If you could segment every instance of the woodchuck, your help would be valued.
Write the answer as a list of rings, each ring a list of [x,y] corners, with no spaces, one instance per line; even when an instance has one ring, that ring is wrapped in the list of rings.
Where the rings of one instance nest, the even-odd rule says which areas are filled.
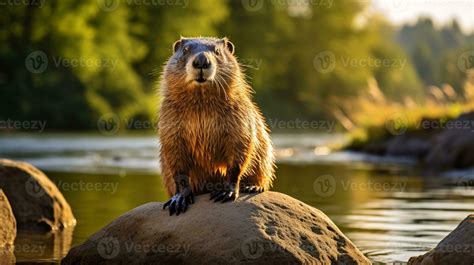
[[[271,188],[275,170],[273,149],[268,128],[261,113],[251,98],[252,89],[245,80],[241,68],[234,55],[234,45],[226,38],[182,38],[173,44],[173,55],[169,58],[161,77],[161,107],[158,127],[161,146],[161,171],[167,191],[172,198],[164,204],[163,210],[169,206],[170,215],[185,212],[189,204],[194,203],[194,194],[211,193],[211,199],[224,202],[234,200],[239,196],[239,192],[261,192]]]

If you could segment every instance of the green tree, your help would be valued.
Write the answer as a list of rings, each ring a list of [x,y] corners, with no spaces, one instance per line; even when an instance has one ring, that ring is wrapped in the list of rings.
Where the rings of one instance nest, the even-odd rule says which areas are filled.
[[[48,128],[63,129],[95,129],[99,118],[106,113],[114,113],[124,120],[138,116],[149,120],[156,116],[157,95],[155,83],[157,76],[150,75],[155,69],[159,72],[170,51],[172,43],[181,35],[208,34],[215,34],[214,28],[216,23],[226,16],[226,8],[224,4],[213,4],[210,0],[189,2],[189,6],[166,6],[160,2],[112,1],[89,0],[79,1],[65,0],[63,1],[45,1],[43,6],[34,5],[39,1],[32,1],[23,5],[5,5],[2,9],[0,19],[3,25],[9,25],[0,29],[0,59],[3,63],[0,67],[0,97],[7,102],[0,106],[0,118],[21,120],[30,119],[47,120]],[[44,52],[48,67],[40,73],[35,73],[28,68],[29,60],[36,59],[38,51]],[[30,58],[33,51],[36,58]]]
[[[417,73],[426,86],[433,85],[441,85],[447,82],[451,84],[456,90],[460,91],[462,83],[465,77],[462,73],[454,72],[456,69],[453,62],[456,58],[452,58],[453,54],[472,46],[474,42],[473,34],[467,35],[462,32],[457,21],[453,20],[451,23],[440,28],[435,27],[433,22],[430,18],[420,17],[415,25],[406,25],[398,32],[397,37],[399,42],[409,54],[414,65]]]

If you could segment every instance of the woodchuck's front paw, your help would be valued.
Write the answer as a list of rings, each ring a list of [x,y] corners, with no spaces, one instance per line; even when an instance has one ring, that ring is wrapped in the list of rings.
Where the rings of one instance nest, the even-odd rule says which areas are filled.
[[[176,215],[178,215],[182,212],[186,212],[187,209],[189,204],[193,204],[194,202],[194,195],[191,190],[188,188],[182,191],[177,193],[169,200],[163,205],[163,209],[166,209],[166,207],[169,207],[169,211],[171,217],[176,211]]]
[[[235,185],[229,184],[228,183],[223,185],[224,188],[211,192],[210,199],[211,200],[215,199],[214,200],[214,202],[222,201],[222,203],[229,201],[235,201],[239,196],[239,192]]]
[[[187,209],[188,205],[194,203],[194,195],[190,187],[189,182],[189,177],[186,175],[179,175],[175,177],[176,189],[176,194],[169,200],[163,205],[163,209],[169,206],[169,212],[171,217],[176,211],[176,215],[178,215],[182,212],[184,213]]]

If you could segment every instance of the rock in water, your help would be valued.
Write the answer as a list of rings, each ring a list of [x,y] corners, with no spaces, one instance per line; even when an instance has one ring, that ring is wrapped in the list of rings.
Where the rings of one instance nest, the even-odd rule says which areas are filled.
[[[474,112],[469,112],[463,114],[455,120],[451,121],[450,125],[453,128],[447,128],[437,135],[435,139],[434,144],[430,151],[427,155],[424,162],[428,165],[441,169],[460,168],[468,168],[474,166],[474,135],[473,131],[474,119]]]
[[[178,216],[169,216],[168,210],[162,210],[163,203],[148,203],[132,210],[117,219],[95,234],[83,244],[73,248],[63,260],[61,264],[220,264],[370,264],[369,261],[324,213],[289,196],[275,192],[266,192],[256,195],[242,195],[235,203],[215,203],[209,200],[209,194],[198,196],[187,212]]]
[[[13,250],[13,246],[16,236],[16,222],[9,202],[2,190],[0,188],[0,264],[4,264],[1,262],[5,262],[5,264],[13,264],[15,261]]]
[[[458,225],[458,227],[445,237],[436,247],[425,254],[420,256],[410,258],[408,264],[415,265],[428,265],[449,264],[470,265],[474,264],[474,214],[471,214]]]
[[[0,225],[1,223],[0,230],[0,247],[5,247],[13,244],[16,237],[16,222],[10,205],[8,200],[2,190],[0,188]]]
[[[75,225],[76,221],[70,207],[59,190],[52,181],[48,179],[46,175],[38,169],[27,163],[2,159],[0,162],[0,187],[4,192],[10,202],[17,224],[19,230],[45,231],[46,232]]]

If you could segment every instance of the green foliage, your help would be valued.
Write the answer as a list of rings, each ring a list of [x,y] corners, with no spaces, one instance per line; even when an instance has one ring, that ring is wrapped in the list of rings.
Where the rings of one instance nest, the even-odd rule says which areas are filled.
[[[95,0],[79,1],[44,2],[44,6],[6,6],[2,12],[9,23],[21,25],[11,32],[8,28],[3,29],[1,34],[3,39],[0,58],[11,58],[7,71],[6,80],[0,93],[11,93],[7,98],[17,103],[10,108],[2,108],[1,114],[2,118],[24,119],[46,119],[50,127],[75,129],[92,127],[99,116],[110,111],[124,116],[136,114],[139,99],[144,98],[140,76],[131,68],[131,64],[144,56],[145,46],[130,34],[127,9],[122,7],[113,12],[101,12]],[[31,52],[40,50],[46,54],[48,66],[43,73],[30,73],[25,65],[25,60]],[[10,92],[18,89],[19,84],[23,85],[24,93],[20,94]]]
[[[36,119],[48,121],[48,128],[73,129],[96,128],[97,121],[103,114],[114,113],[124,120],[139,116],[143,119],[152,120],[156,115],[157,98],[155,88],[156,75],[152,75],[155,69],[159,72],[162,64],[170,53],[171,44],[181,35],[193,34],[214,35],[213,25],[223,19],[227,13],[225,4],[213,4],[210,0],[189,2],[189,7],[173,6],[164,8],[161,4],[150,6],[131,1],[115,1],[110,10],[103,7],[103,2],[96,0],[79,1],[65,0],[63,1],[44,1],[44,6],[28,5],[5,5],[2,9],[1,24],[9,26],[0,28],[0,58],[1,62],[0,97],[8,102],[0,106],[0,119],[12,119],[19,120]],[[42,51],[47,55],[48,68],[40,73],[31,73],[25,65],[25,60],[33,51]],[[213,11],[210,17],[208,11]]]
[[[336,99],[349,99],[366,94],[374,80],[388,100],[404,101],[408,98],[418,101],[425,96],[420,79],[425,85],[448,82],[458,89],[466,77],[451,64],[461,51],[468,51],[474,37],[463,35],[456,23],[437,31],[430,20],[421,20],[414,26],[405,26],[396,37],[410,56],[395,41],[395,31],[381,18],[367,15],[365,1],[260,1],[263,5],[253,10],[242,1],[220,1],[208,0],[194,1],[63,0],[59,1],[44,1],[43,5],[3,5],[0,20],[4,27],[0,28],[0,98],[4,99],[0,107],[0,119],[31,120],[48,120],[48,128],[63,129],[96,129],[97,120],[104,114],[114,113],[124,120],[135,118],[154,121],[157,110],[157,80],[163,64],[171,54],[172,43],[181,36],[228,36],[236,45],[236,52],[256,92],[255,97],[266,116],[281,119],[311,119],[332,117],[330,102]],[[28,67],[31,52],[43,51],[47,57],[48,67],[40,73],[34,73]],[[327,57],[320,54],[333,56],[333,68],[328,71],[321,70],[318,66]],[[389,62],[400,61],[403,65],[365,65],[368,61]]]

